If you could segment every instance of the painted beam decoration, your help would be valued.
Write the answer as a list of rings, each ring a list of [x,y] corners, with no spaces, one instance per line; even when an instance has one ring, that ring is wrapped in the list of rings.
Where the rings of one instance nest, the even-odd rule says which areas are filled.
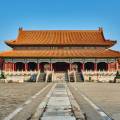
[[[81,59],[26,59],[22,58],[24,59],[19,59],[5,58],[4,61],[7,62],[11,62],[16,63],[17,62],[21,62],[25,63],[26,61],[26,63],[33,62],[37,63],[46,62],[50,63],[63,62],[70,63],[79,62],[83,63],[90,62],[96,63],[103,62],[109,63],[118,61],[116,60],[118,59],[111,59],[113,58],[109,59],[83,59],[85,58]]]
[[[70,59],[51,59],[51,63],[62,62],[70,63]]]

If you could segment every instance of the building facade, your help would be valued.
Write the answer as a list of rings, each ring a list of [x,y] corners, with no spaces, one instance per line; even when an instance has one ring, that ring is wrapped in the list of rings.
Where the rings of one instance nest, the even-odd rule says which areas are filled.
[[[116,41],[110,40],[106,40],[103,33],[103,29],[101,27],[97,30],[24,30],[20,27],[19,32],[17,38],[14,40],[9,40],[5,42],[8,46],[12,48],[12,50],[6,51],[0,53],[1,62],[3,63],[1,66],[2,70],[7,71],[43,71],[48,70],[61,71],[74,70],[78,71],[85,70],[101,71],[105,70],[106,71],[119,70],[120,68],[120,52],[112,50],[109,48],[116,44]]]

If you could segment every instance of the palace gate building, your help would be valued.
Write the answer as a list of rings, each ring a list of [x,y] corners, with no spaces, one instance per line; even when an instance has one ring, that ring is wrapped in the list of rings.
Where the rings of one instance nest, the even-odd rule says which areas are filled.
[[[107,71],[116,70],[120,69],[119,61],[120,57],[120,52],[112,50],[109,48],[116,44],[116,41],[105,39],[102,27],[97,30],[25,30],[21,28],[20,27],[19,32],[17,38],[14,40],[9,40],[4,42],[8,45],[8,46],[12,48],[12,50],[6,51],[0,53],[0,58],[3,60],[3,64],[2,69],[5,71],[41,71],[50,70],[50,71],[54,70],[55,72],[71,70],[82,71],[86,70],[99,71]]]

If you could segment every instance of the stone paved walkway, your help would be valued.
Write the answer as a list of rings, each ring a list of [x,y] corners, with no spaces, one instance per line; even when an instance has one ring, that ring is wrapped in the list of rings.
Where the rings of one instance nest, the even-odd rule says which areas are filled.
[[[45,111],[41,119],[42,120],[75,120],[75,118],[73,114],[71,105],[69,99],[66,89],[66,84],[62,83],[58,83],[53,91],[53,92],[47,104],[46,110]]]

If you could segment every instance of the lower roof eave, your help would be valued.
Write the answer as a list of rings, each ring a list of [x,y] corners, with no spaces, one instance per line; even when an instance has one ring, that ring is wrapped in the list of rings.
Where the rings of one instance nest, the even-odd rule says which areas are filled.
[[[91,49],[90,50],[88,49],[75,49],[69,50],[60,49],[56,50],[23,50],[25,51],[21,50],[13,50],[2,52],[0,53],[0,57],[3,58],[42,58],[40,59],[44,58],[48,58],[46,59],[51,58],[49,59],[56,58],[62,59],[65,58],[92,58],[90,59],[95,58],[120,58],[120,52],[108,49],[93,49],[95,50]]]
[[[31,59],[29,58],[36,59],[107,59],[111,58],[118,59],[116,58],[120,59],[120,57],[116,56],[116,57],[109,56],[111,57],[20,57],[8,56],[2,57],[4,56],[0,56],[0,58],[6,59],[4,58],[17,59],[15,58],[19,59],[23,58],[21,59],[28,59],[26,58]]]

